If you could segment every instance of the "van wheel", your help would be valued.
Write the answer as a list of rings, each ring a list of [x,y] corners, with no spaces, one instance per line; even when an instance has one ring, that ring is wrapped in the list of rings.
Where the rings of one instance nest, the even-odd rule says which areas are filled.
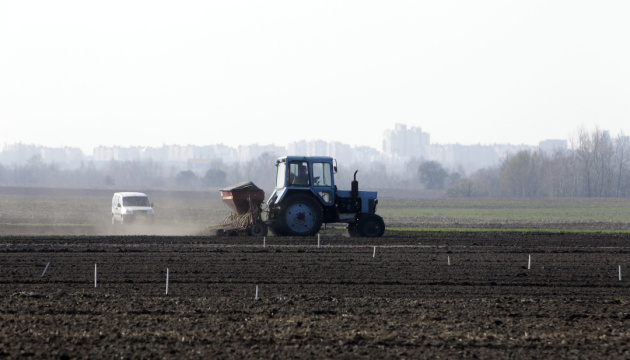
[[[321,206],[317,200],[310,196],[302,194],[296,194],[284,200],[280,207],[278,222],[280,222],[279,230],[286,235],[295,236],[313,236],[320,230],[323,220],[323,211]]]

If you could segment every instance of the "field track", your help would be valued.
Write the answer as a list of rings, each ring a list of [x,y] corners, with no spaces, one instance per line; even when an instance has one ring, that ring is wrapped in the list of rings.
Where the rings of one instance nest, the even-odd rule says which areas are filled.
[[[627,358],[630,354],[630,233],[503,232],[387,232],[383,238],[366,240],[345,237],[332,232],[322,234],[319,248],[316,238],[292,238],[266,237],[264,247],[262,238],[198,236],[0,236],[0,356],[43,358],[162,358],[315,358],[336,357],[359,358],[489,358]],[[170,282],[166,295],[167,268]],[[93,287],[97,264],[97,287]]]

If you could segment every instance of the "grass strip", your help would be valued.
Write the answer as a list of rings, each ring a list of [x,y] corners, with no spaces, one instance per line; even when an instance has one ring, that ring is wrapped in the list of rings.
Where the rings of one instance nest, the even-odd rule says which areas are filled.
[[[539,228],[431,228],[409,227],[386,227],[386,230],[391,231],[407,231],[444,232],[537,232],[560,233],[630,233],[630,230],[618,230],[596,229],[561,229]]]

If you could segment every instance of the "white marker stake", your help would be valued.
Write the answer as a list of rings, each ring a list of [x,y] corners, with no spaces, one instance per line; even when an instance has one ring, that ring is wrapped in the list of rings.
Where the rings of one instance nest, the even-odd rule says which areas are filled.
[[[619,281],[622,281],[621,264],[620,266],[619,264]]]
[[[166,295],[168,295],[169,281],[169,268],[167,268],[166,279]]]
[[[258,300],[258,284],[255,289],[255,300]]]
[[[97,285],[97,265],[95,262],[94,273],[94,286],[96,289]]]
[[[531,269],[531,255],[529,255],[528,264],[528,270]]]
[[[319,232],[317,236],[318,244],[318,248],[320,248],[320,236]]]
[[[448,257],[448,261],[447,259],[448,265],[449,266],[451,266],[451,260],[449,255]]]
[[[263,246],[265,249],[266,245],[266,236],[264,236],[263,241]]]
[[[46,266],[41,276],[42,277],[43,277],[47,270],[50,264],[50,261]]]
[[[373,254],[373,258],[375,258],[376,252],[376,246],[374,246]]]

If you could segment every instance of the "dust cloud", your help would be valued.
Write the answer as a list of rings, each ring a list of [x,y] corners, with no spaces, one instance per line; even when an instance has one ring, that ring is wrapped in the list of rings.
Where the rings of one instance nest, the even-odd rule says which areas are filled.
[[[199,235],[208,232],[209,228],[216,227],[224,217],[230,214],[230,210],[222,201],[218,189],[198,191],[183,191],[136,189],[128,190],[144,192],[154,204],[154,223],[146,223],[112,224],[111,202],[113,194],[127,189],[51,189],[16,187],[0,187],[0,235],[12,236],[65,235],[77,236],[86,235],[141,235],[178,236]]]

